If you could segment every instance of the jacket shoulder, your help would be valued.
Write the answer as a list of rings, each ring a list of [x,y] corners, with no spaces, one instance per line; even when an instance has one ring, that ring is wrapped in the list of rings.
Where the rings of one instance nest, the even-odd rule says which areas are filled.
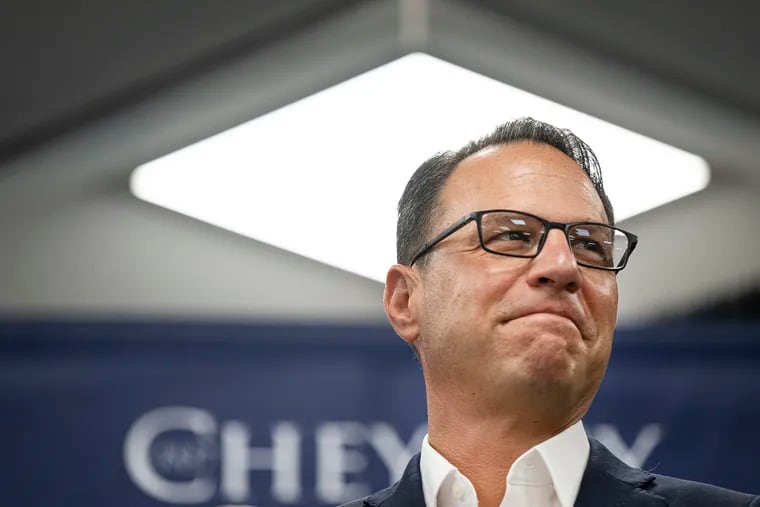
[[[760,507],[760,497],[737,492],[716,486],[657,474],[631,467],[621,461],[599,442],[589,437],[591,449],[588,463],[580,489],[576,505],[584,507],[599,507],[611,505],[644,505],[653,507]]]
[[[671,507],[701,506],[732,507],[746,506],[760,507],[760,497],[731,490],[709,484],[696,482],[657,474],[650,487],[650,492],[667,499]]]

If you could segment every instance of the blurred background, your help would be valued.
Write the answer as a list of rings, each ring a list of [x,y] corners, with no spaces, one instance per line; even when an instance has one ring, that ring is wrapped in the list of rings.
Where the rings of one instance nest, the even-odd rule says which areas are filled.
[[[760,471],[754,463],[760,450],[760,233],[760,65],[759,6],[753,2],[605,2],[600,0],[466,1],[411,0],[391,1],[328,0],[135,2],[5,2],[0,5],[0,342],[0,388],[3,503],[50,505],[333,505],[395,481],[424,434],[425,410],[421,376],[410,352],[384,323],[381,283],[141,201],[130,192],[129,177],[137,167],[413,52],[423,52],[703,157],[710,164],[711,180],[704,190],[622,221],[621,226],[638,234],[641,244],[619,280],[621,298],[616,346],[608,376],[587,420],[587,429],[632,465],[760,493]],[[288,188],[271,188],[285,207],[290,203]]]

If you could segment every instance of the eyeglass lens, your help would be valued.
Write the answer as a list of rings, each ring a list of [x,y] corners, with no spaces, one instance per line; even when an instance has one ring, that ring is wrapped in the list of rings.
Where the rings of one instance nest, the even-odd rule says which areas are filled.
[[[493,253],[512,256],[531,257],[536,255],[542,238],[546,233],[546,227],[542,221],[532,216],[511,212],[489,212],[481,216],[481,236],[484,248]],[[618,267],[628,249],[628,237],[621,231],[609,226],[593,224],[576,224],[568,228],[567,236],[570,247],[579,263],[594,266],[609,268]]]

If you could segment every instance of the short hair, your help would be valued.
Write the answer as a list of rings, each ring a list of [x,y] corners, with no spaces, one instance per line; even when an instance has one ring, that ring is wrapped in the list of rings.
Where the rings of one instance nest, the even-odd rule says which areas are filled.
[[[397,260],[399,264],[409,265],[413,257],[426,242],[439,212],[439,197],[449,177],[462,161],[472,155],[488,147],[524,141],[549,145],[559,150],[576,162],[590,179],[602,202],[609,224],[614,226],[614,215],[611,203],[604,190],[600,165],[594,153],[586,143],[570,131],[524,116],[499,126],[493,132],[477,140],[473,141],[456,151],[439,152],[424,162],[414,173],[407,184],[398,205],[397,238]],[[424,266],[425,256],[418,261]]]

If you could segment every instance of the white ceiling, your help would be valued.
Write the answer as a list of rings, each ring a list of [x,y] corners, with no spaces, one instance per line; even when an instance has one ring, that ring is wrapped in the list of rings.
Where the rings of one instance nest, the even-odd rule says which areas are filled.
[[[88,88],[83,78],[29,84],[30,93],[5,93],[6,123],[0,122],[0,280],[0,315],[57,317],[154,316],[173,318],[210,318],[354,321],[383,321],[380,284],[156,208],[128,195],[128,175],[135,166],[261,114],[413,50],[421,50],[703,156],[713,165],[713,181],[707,190],[629,220],[624,226],[638,234],[642,244],[621,276],[620,322],[632,325],[692,307],[750,286],[760,280],[760,236],[755,221],[760,217],[759,120],[745,91],[698,82],[699,73],[681,74],[695,80],[694,86],[607,51],[595,51],[593,37],[575,41],[566,31],[552,31],[546,16],[531,18],[524,9],[512,17],[469,2],[393,2],[305,2],[292,12],[270,11],[269,26],[254,8],[246,13],[208,13],[222,27],[203,38],[167,35],[166,51],[140,46],[140,56],[123,59],[143,71],[136,83],[126,73],[106,86]],[[19,43],[15,58],[29,63],[41,53],[38,48]],[[83,44],[74,30],[61,36],[72,40],[73,51]],[[271,189],[282,193],[282,205],[287,205],[288,189]],[[268,36],[245,35],[247,26]],[[53,105],[36,107],[33,93],[43,94],[38,102]],[[88,72],[80,62],[70,68]],[[293,138],[309,135],[294,129]],[[141,4],[147,17],[151,7]]]

